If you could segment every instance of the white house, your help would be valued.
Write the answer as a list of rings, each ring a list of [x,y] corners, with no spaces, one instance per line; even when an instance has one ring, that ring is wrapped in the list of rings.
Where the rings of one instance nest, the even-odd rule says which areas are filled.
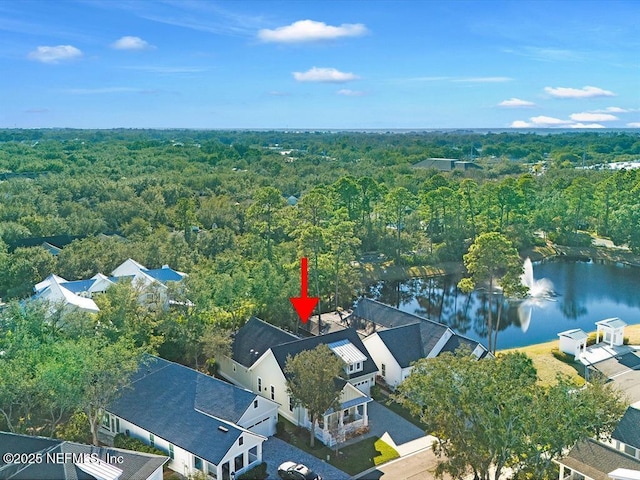
[[[325,335],[301,339],[261,320],[253,317],[234,335],[232,353],[232,357],[222,359],[219,364],[221,375],[236,384],[249,389],[280,404],[279,414],[295,424],[309,428],[311,425],[305,408],[295,407],[292,398],[288,395],[284,370],[288,355],[292,357],[303,351],[312,349],[321,344],[325,344],[345,362],[344,379],[335,379],[341,388],[340,401],[341,407],[339,411],[327,411],[314,428],[315,436],[328,445],[333,445],[365,431],[368,426],[367,404],[372,400],[368,395],[370,388],[374,383],[377,370],[375,364],[355,330],[347,329]]]
[[[564,458],[555,462],[559,465],[559,480],[640,480],[640,460],[635,459],[605,444],[592,439],[588,439],[575,445]]]
[[[48,301],[53,309],[61,305],[66,308],[77,309],[95,314],[99,309],[93,299],[94,295],[104,292],[118,281],[129,281],[135,286],[140,287],[145,291],[139,301],[147,304],[154,303],[161,303],[160,308],[166,308],[169,302],[168,293],[169,282],[181,282],[187,275],[172,269],[167,264],[159,269],[148,269],[132,259],[128,259],[115,269],[109,277],[99,273],[89,279],[83,280],[69,281],[59,276],[53,274],[34,286],[35,293],[34,298]]]
[[[132,388],[124,390],[122,395],[107,410],[100,432],[108,438],[120,433],[136,438],[167,453],[170,458],[168,467],[186,477],[200,471],[215,479],[228,479],[256,466],[262,461],[262,445],[268,436],[274,434],[277,420],[278,404],[248,391],[175,363],[149,356],[142,364],[133,379]]]
[[[602,334],[602,342],[609,343],[609,347],[624,345],[624,329],[627,325],[624,321],[619,318],[615,317],[596,322],[597,327],[596,338],[596,344],[600,342]]]
[[[569,355],[573,355],[576,360],[580,357],[580,355],[586,351],[586,345],[588,337],[587,333],[580,329],[572,329],[558,333],[559,339],[559,349],[560,351]]]
[[[56,439],[4,432],[0,432],[0,479],[41,479],[74,480],[91,478],[101,480],[163,480],[163,465],[168,461],[168,457],[107,447],[99,447]],[[8,465],[6,454],[25,454],[25,458],[33,460],[29,462],[16,462]]]
[[[571,449],[565,458],[556,462],[560,467],[559,480],[640,480],[640,410],[631,405],[626,411],[607,443],[591,439],[579,443]]]
[[[614,448],[640,461],[640,402],[627,408],[625,413],[612,434],[610,442]]]
[[[372,333],[362,340],[374,360],[382,378],[387,385],[394,388],[410,375],[414,362],[422,358],[433,358],[445,352],[453,352],[464,346],[478,358],[483,358],[489,354],[482,344],[457,334],[446,325],[404,312],[397,309],[369,299],[361,299],[355,309],[351,321],[365,321],[372,325]]]

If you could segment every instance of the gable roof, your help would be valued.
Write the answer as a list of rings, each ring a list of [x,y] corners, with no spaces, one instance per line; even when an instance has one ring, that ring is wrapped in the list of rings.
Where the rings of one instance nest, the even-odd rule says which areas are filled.
[[[272,352],[283,373],[288,355],[292,357],[305,350],[311,350],[321,344],[328,345],[343,340],[347,340],[367,358],[363,362],[363,370],[347,375],[350,379],[377,372],[378,370],[374,362],[355,329],[349,328],[323,335],[317,336],[292,341],[271,347]]]
[[[463,345],[474,351],[480,344],[484,353],[478,358],[483,358],[488,350],[479,342],[457,334],[446,325],[432,320],[402,311],[398,309],[367,298],[362,298],[358,302],[352,315],[382,326],[376,333],[402,368],[408,367],[412,362],[430,355],[438,355],[443,352],[454,352]],[[439,351],[433,350],[448,332],[450,337]]]
[[[402,311],[398,309],[369,298],[360,298],[351,316],[367,320],[387,328],[391,328],[410,324],[425,320],[431,322],[433,321]]]
[[[595,480],[611,480],[608,474],[618,468],[627,468],[633,470],[640,470],[640,460],[636,460],[629,456],[610,447],[604,445],[592,439],[588,439],[585,441],[580,442],[573,447],[567,456],[558,462]]]
[[[628,407],[625,413],[612,434],[612,438],[626,444],[636,448],[636,449],[640,449],[640,410],[633,407]]]
[[[2,460],[2,456],[6,453],[39,453],[46,458],[47,452],[54,455],[63,454],[70,454],[80,456],[86,455],[96,457],[103,462],[91,461],[92,466],[98,469],[102,475],[121,480],[134,480],[147,478],[168,461],[168,457],[146,453],[136,452],[109,447],[99,447],[43,437],[38,437],[4,432],[0,432],[0,479],[26,479],[30,480],[47,479],[70,480],[95,480],[96,477],[87,473],[86,467],[79,462],[54,463],[45,461],[25,466],[21,464],[6,465]],[[107,454],[112,458],[122,457],[124,461],[115,465],[107,464]]]
[[[249,367],[270,348],[276,345],[293,341],[298,340],[297,336],[276,327],[255,317],[251,317],[245,324],[235,335],[232,348],[232,359],[245,367]]]
[[[133,377],[132,388],[125,391],[107,410],[149,432],[216,465],[221,461],[240,435],[260,436],[234,425],[256,398],[255,394],[178,364],[155,357],[147,356]],[[218,429],[223,426],[226,431]]]
[[[398,363],[401,368],[409,367],[411,363],[425,356],[421,339],[420,328],[418,323],[411,324],[378,331],[377,334]]]

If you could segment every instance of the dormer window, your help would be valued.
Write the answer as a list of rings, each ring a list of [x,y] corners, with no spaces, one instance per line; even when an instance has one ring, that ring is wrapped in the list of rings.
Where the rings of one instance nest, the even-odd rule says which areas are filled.
[[[355,363],[350,363],[347,368],[347,373],[351,374],[362,370],[363,368],[363,363],[361,362],[357,362]]]

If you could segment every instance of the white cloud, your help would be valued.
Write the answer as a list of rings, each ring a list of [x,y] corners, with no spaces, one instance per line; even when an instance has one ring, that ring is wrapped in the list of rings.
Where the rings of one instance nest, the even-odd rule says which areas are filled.
[[[599,112],[618,113],[628,113],[630,110],[618,107],[607,107],[606,109],[602,110],[595,110],[595,112]]]
[[[123,36],[110,45],[111,47],[118,50],[144,50],[154,48],[148,42],[136,36]]]
[[[519,120],[512,122],[513,123],[509,126],[512,128],[529,128],[533,127],[533,124],[520,120]]]
[[[513,98],[506,100],[503,101],[498,104],[498,106],[505,107],[515,108],[522,107],[528,107],[535,106],[535,103],[513,97]]]
[[[567,125],[573,123],[572,121],[564,120],[553,117],[546,116],[540,115],[542,116],[531,117],[530,120],[534,125],[539,126],[556,126]]]
[[[599,113],[584,112],[580,113],[575,113],[569,116],[571,119],[577,122],[603,122],[619,120],[617,119],[619,118],[611,114],[603,113]]]
[[[571,128],[588,129],[606,128],[605,126],[597,123],[586,124],[580,123],[575,123],[570,126]]]
[[[640,128],[640,122],[630,122],[625,125],[630,128]]]
[[[596,87],[590,86],[586,86],[581,89],[566,87],[545,87],[544,91],[556,98],[586,98],[610,96],[616,96],[613,92]]]
[[[509,77],[496,76],[494,77],[476,77],[460,78],[452,80],[453,82],[466,83],[499,83],[512,81],[513,79]]]
[[[311,20],[302,20],[294,22],[290,25],[281,27],[274,29],[261,29],[258,33],[258,38],[264,42],[285,43],[297,43],[321,41],[331,40],[344,37],[355,37],[367,34],[368,30],[364,24],[343,24],[339,26],[332,26],[324,23]]]
[[[343,83],[359,79],[359,77],[352,73],[342,72],[334,68],[325,68],[313,67],[305,72],[293,72],[294,79],[300,82],[311,82],[334,83]]]
[[[339,89],[337,93],[338,95],[349,96],[362,96],[366,94],[364,93],[366,92],[347,89]]]
[[[39,46],[33,51],[28,54],[28,58],[34,60],[44,63],[54,64],[75,59],[82,57],[82,51],[75,47],[70,45],[59,45],[57,46]]]

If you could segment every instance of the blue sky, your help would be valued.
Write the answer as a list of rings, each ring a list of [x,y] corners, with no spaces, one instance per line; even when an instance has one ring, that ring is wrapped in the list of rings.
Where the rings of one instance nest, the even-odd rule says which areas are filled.
[[[0,3],[0,127],[167,128],[389,129],[394,128],[640,128],[640,3],[636,1],[479,1],[288,0],[234,1],[5,0]]]

